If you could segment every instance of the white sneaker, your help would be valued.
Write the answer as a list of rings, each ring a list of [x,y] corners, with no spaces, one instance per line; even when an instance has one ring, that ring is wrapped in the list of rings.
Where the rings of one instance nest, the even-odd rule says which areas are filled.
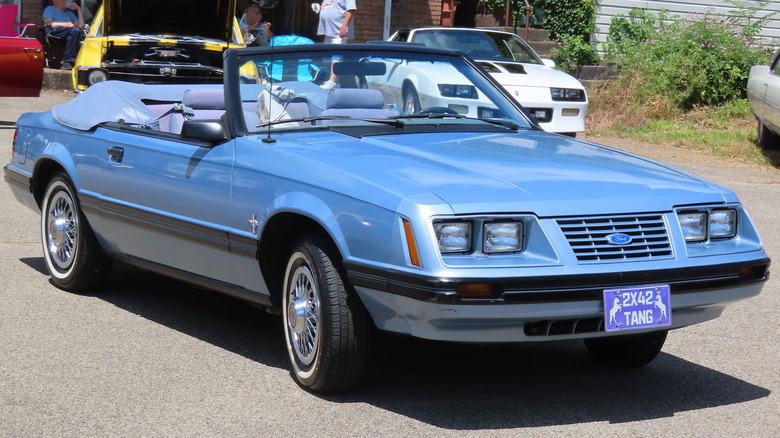
[[[337,84],[334,82],[329,80],[325,82],[320,86],[320,87],[328,91],[333,89],[336,88]]]

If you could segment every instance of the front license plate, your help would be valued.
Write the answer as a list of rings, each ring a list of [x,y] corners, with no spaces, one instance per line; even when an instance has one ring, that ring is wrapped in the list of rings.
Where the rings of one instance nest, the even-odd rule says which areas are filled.
[[[657,285],[604,290],[603,294],[605,306],[605,328],[606,332],[667,326],[671,325],[670,289],[668,285]]]

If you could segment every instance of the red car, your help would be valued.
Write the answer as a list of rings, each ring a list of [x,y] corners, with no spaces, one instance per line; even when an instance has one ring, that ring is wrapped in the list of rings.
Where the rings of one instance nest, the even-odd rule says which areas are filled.
[[[27,97],[35,97],[39,96],[43,82],[44,52],[40,42],[35,38],[0,36],[0,97],[14,96]]]

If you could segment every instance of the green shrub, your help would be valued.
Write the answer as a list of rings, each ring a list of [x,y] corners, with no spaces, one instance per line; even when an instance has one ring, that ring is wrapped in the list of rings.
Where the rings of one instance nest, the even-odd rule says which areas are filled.
[[[657,15],[649,12],[645,9],[635,8],[630,11],[628,16],[621,14],[617,14],[612,18],[605,48],[607,55],[607,59],[612,59],[624,53],[628,46],[634,43],[645,41],[659,29],[663,27],[665,22],[669,18],[667,13],[664,9]]]
[[[590,35],[595,29],[595,0],[528,0],[532,11],[541,11],[542,17],[542,27],[550,31],[551,37],[557,39],[565,35],[579,35],[589,42]],[[523,27],[525,23],[526,7],[524,0],[509,0],[511,20],[513,27]],[[504,10],[506,6],[506,0],[483,0],[486,7],[491,11]]]
[[[560,38],[560,44],[552,50],[552,59],[556,62],[557,68],[571,74],[578,75],[583,65],[588,65],[597,63],[599,58],[593,47],[580,35],[569,36],[563,34]]]
[[[615,32],[609,34],[623,36],[611,46],[622,70],[616,86],[631,86],[637,102],[653,101],[661,96],[675,107],[686,110],[699,106],[719,105],[744,96],[750,66],[763,62],[768,53],[756,44],[755,28],[747,28],[744,24],[745,17],[719,15],[711,12],[691,16],[686,19],[653,16],[645,11],[640,20],[628,26],[622,21],[612,21],[616,26]]]
[[[590,35],[595,29],[595,4],[594,0],[533,0],[533,6],[542,10],[543,14],[542,27],[550,31],[551,37],[555,39],[561,39],[565,36],[581,36],[585,42],[590,42]]]

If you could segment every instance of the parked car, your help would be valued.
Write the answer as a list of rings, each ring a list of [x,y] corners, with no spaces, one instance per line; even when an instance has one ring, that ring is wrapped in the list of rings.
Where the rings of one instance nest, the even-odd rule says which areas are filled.
[[[555,64],[552,60],[540,58],[528,44],[515,34],[507,32],[487,29],[440,27],[399,30],[390,37],[390,41],[402,41],[418,43],[433,47],[456,49],[464,51],[479,62],[496,80],[536,118],[540,126],[548,132],[563,133],[573,136],[585,130],[584,121],[588,103],[587,95],[584,87],[577,79],[566,73],[555,69]]]
[[[28,27],[34,27],[32,23],[17,23],[18,6],[13,4],[0,5],[0,97],[38,97],[42,87],[44,66],[45,62],[43,49],[39,41],[34,38],[24,37]]]
[[[762,148],[780,148],[780,48],[772,57],[767,65],[758,65],[751,68],[749,73],[747,89],[747,95],[750,107],[757,120],[757,129],[758,141]]]
[[[98,10],[77,57],[72,73],[73,86],[78,92],[96,83],[108,80],[119,80],[140,83],[221,83],[223,79],[222,56],[225,49],[245,46],[235,15],[235,0],[192,0],[183,8],[183,3],[148,0],[125,2],[118,0],[105,0]],[[254,78],[256,72],[244,71],[245,77]]]
[[[34,38],[0,36],[0,74],[0,96],[5,97],[13,96],[22,97],[38,97],[42,88],[44,63],[44,54],[40,42]]]
[[[44,261],[54,284],[69,291],[99,290],[115,259],[242,299],[281,315],[293,375],[304,388],[327,394],[356,386],[366,371],[374,329],[441,341],[504,343],[582,339],[595,359],[612,365],[639,366],[650,362],[660,352],[668,331],[717,318],[729,303],[760,294],[771,264],[752,220],[731,190],[670,166],[610,148],[544,132],[502,86],[462,52],[396,43],[276,46],[227,50],[224,85],[146,85],[112,81],[95,84],[76,98],[49,111],[21,115],[5,178],[17,200],[40,213]],[[437,107],[408,114],[389,83],[382,88],[348,88],[388,76],[387,66],[422,62],[439,72],[446,86],[455,77],[484,97],[490,117],[472,117]],[[298,75],[331,68],[342,86],[328,91]],[[255,64],[269,83],[242,84],[240,65]],[[275,81],[269,70],[287,72],[292,80]]]

